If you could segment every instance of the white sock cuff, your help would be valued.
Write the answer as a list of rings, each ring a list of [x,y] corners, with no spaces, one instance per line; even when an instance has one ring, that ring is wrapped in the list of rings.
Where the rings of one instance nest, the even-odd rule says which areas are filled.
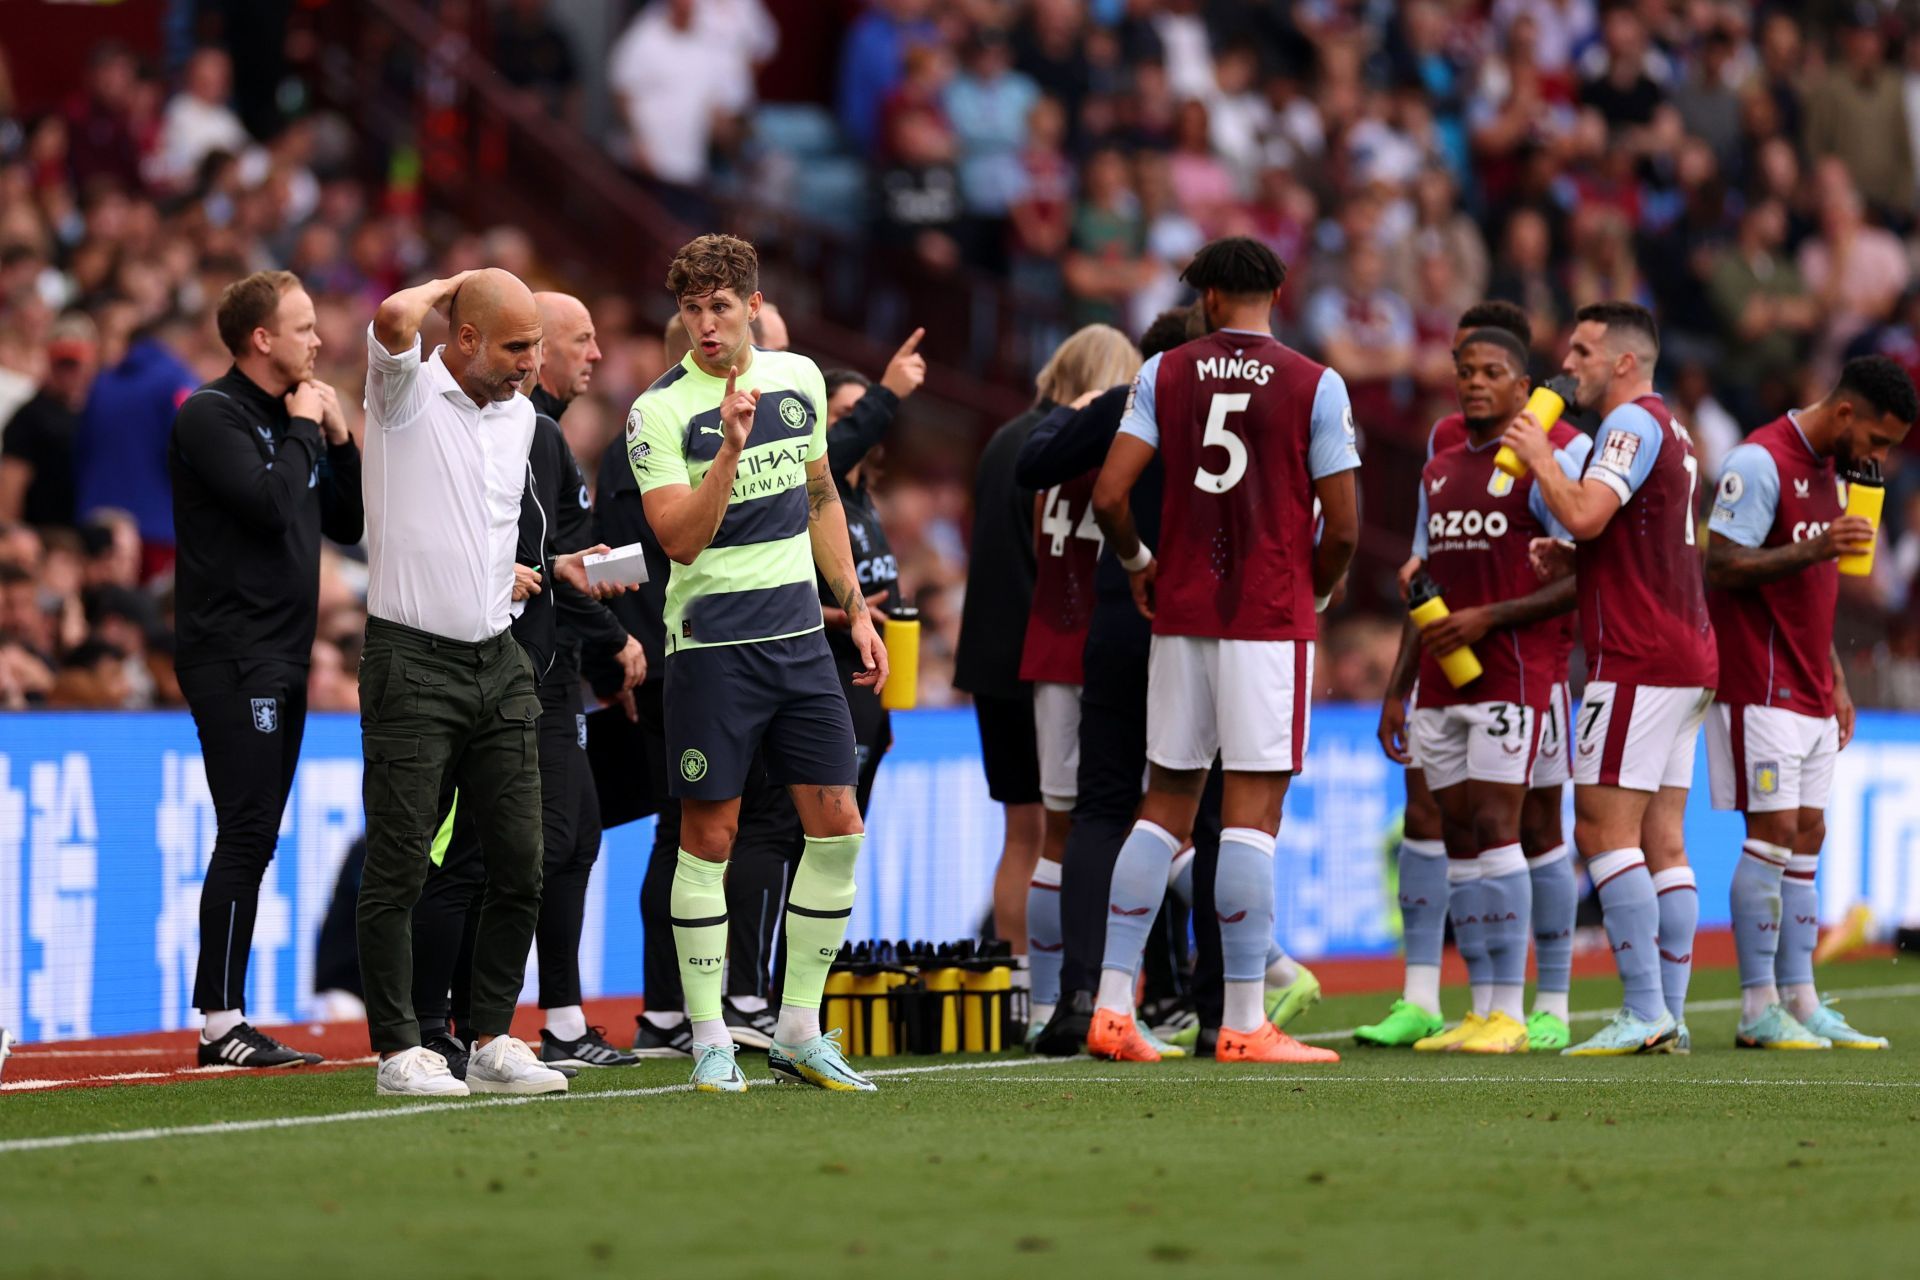
[[[1786,865],[1786,874],[1801,879],[1813,879],[1817,870],[1819,859],[1817,854],[1810,855],[1792,854]]]
[[[1652,875],[1652,880],[1657,894],[1681,888],[1697,891],[1697,883],[1691,866],[1683,866],[1668,867]]]
[[[1784,869],[1788,864],[1792,856],[1791,849],[1785,846],[1749,837],[1742,845],[1743,851],[1761,861],[1772,865],[1777,869]]]
[[[1061,884],[1062,864],[1042,858],[1036,864],[1031,883],[1038,886],[1057,887]]]
[[[1223,844],[1229,841],[1253,847],[1269,857],[1273,856],[1277,843],[1277,836],[1257,829],[1237,827],[1223,829],[1220,840]]]
[[[1447,876],[1449,884],[1458,884],[1471,882],[1481,878],[1482,872],[1478,858],[1470,859],[1448,858],[1447,863]]]
[[[1132,834],[1148,834],[1164,843],[1170,854],[1178,854],[1181,843],[1171,833],[1151,821],[1141,819],[1136,821],[1132,829]]]
[[[1640,848],[1626,848],[1603,852],[1588,861],[1588,874],[1596,890],[1605,883],[1619,875],[1645,865],[1645,856]]]
[[[1481,878],[1487,879],[1527,873],[1528,865],[1522,847],[1517,841],[1506,845],[1482,851],[1475,860],[1479,865]]]
[[[1176,854],[1169,866],[1168,880],[1171,885],[1179,876],[1192,862],[1197,854],[1194,847],[1190,845]]]
[[[1570,853],[1570,847],[1564,842],[1540,854],[1526,859],[1527,865],[1530,870],[1539,870],[1550,866],[1568,857]]]
[[[1402,839],[1401,846],[1406,852],[1429,858],[1443,858],[1446,853],[1444,841],[1437,839]]]

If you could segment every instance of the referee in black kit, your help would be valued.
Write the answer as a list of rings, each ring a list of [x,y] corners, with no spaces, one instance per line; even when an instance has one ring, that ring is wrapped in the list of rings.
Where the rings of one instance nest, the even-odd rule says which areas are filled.
[[[294,777],[304,728],[308,672],[316,630],[320,537],[353,544],[362,537],[361,459],[333,388],[312,379],[319,339],[312,300],[292,272],[258,272],[228,286],[217,304],[217,331],[235,360],[228,372],[185,399],[176,417],[169,452],[177,543],[176,592],[178,678],[196,723],[218,830],[199,903],[199,959],[193,999],[206,1020],[198,1045],[199,1064],[260,1068],[320,1062],[261,1033],[245,1021],[247,970],[259,893]]]

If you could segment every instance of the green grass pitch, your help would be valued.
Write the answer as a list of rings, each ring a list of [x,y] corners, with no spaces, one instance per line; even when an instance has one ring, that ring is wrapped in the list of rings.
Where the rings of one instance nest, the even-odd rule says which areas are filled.
[[[682,1062],[582,1075],[566,1100],[434,1104],[375,1099],[369,1070],[0,1096],[0,1277],[492,1275],[937,1276],[1281,1274],[1426,1275],[1502,1270],[1555,1275],[1910,1274],[1920,1225],[1920,964],[1879,959],[1831,967],[1821,975],[1859,1027],[1892,1036],[1892,1052],[1760,1053],[1733,1051],[1735,978],[1725,970],[1696,976],[1692,1058],[1488,1059],[1351,1049],[1337,1068],[1221,1068],[1208,1061],[1131,1068],[1088,1061],[886,1059],[873,1097],[765,1087],[736,1098],[681,1093]],[[1322,1035],[1377,1016],[1384,999],[1351,997],[1326,1001],[1296,1029]],[[1575,1011],[1605,1008],[1618,988],[1600,980],[1575,984]],[[129,1140],[71,1142],[114,1131]]]

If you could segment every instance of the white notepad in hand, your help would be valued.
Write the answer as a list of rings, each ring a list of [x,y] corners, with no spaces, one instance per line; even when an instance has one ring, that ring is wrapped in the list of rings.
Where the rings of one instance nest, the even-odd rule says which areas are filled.
[[[643,544],[631,543],[603,553],[586,554],[582,559],[590,585],[597,586],[605,584],[640,585],[648,581]]]

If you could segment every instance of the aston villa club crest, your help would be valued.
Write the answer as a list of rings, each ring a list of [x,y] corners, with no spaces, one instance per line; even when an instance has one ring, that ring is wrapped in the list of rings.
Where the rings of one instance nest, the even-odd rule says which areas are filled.
[[[1772,796],[1778,792],[1780,781],[1778,762],[1757,762],[1754,767],[1754,779],[1753,790],[1757,795]]]
[[[1496,498],[1503,498],[1512,492],[1515,486],[1515,481],[1514,477],[1496,468],[1491,475],[1487,487],[1488,494]]]
[[[273,698],[256,698],[251,700],[251,708],[253,723],[256,730],[262,733],[274,733],[278,728],[277,703]]]

